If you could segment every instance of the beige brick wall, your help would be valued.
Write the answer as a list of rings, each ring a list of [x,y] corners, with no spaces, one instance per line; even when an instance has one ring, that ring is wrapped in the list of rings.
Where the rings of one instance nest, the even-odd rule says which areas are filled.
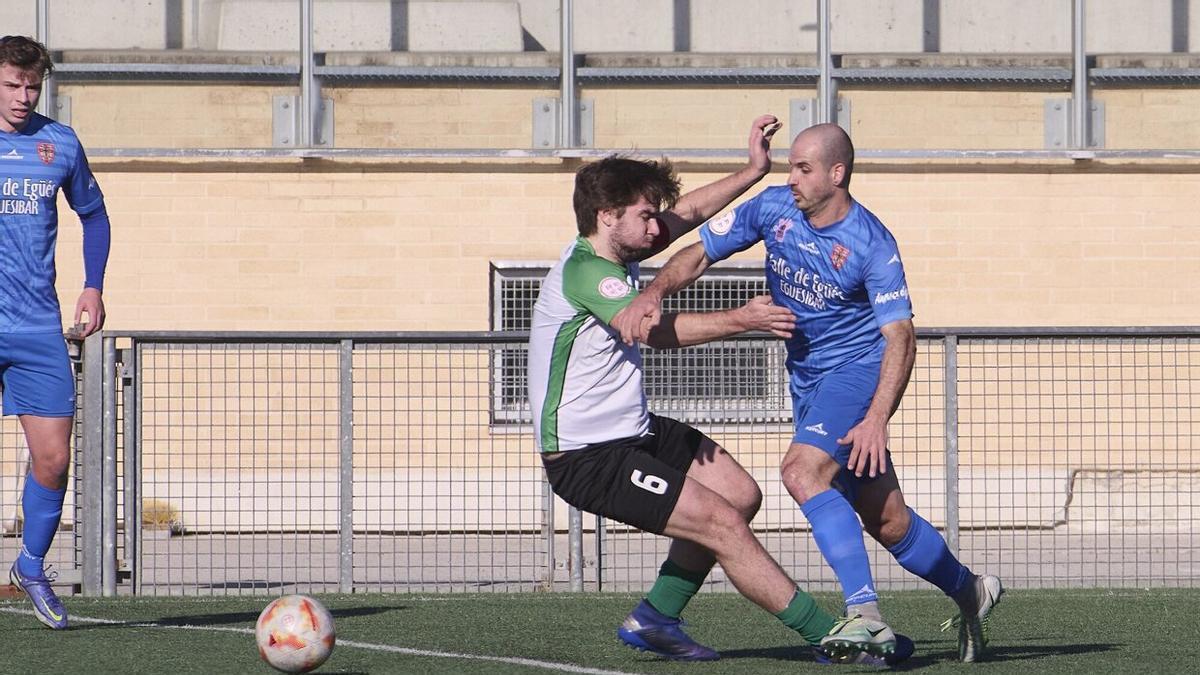
[[[259,148],[272,146],[272,97],[297,94],[297,87],[244,84],[63,84],[58,94],[72,98],[72,126],[81,134],[86,147]],[[336,146],[346,148],[379,147],[410,148],[498,148],[531,147],[533,98],[557,96],[557,90],[498,87],[487,88],[431,87],[404,88],[363,86],[351,88],[326,88],[322,97],[334,100]]]
[[[760,114],[771,112],[787,124],[790,98],[814,98],[815,91],[739,87],[681,88],[646,87],[622,88],[585,88],[580,96],[594,100],[595,145],[601,148],[740,148],[748,136],[749,123]]]
[[[134,147],[197,148],[271,147],[271,97],[296,94],[296,87],[243,84],[66,84],[58,92],[72,99],[72,122],[89,148]],[[334,100],[335,144],[341,148],[532,148],[532,100],[558,97],[557,88],[428,86],[412,87],[380,86],[326,87],[322,96]],[[1069,98],[1069,92],[844,88],[840,94],[851,106],[851,128],[857,146],[866,149],[1043,149],[1045,100]],[[790,100],[815,98],[815,90],[765,87],[582,87],[580,97],[594,101],[594,146],[604,148],[739,148],[749,120],[764,112],[773,112],[789,124]],[[1186,131],[1200,125],[1200,89],[1099,89],[1093,95],[1106,106],[1106,148],[1200,148],[1200,135]]]
[[[851,103],[852,131],[856,147],[879,149],[1044,149],[1043,101],[1048,98],[1068,97],[1065,93],[1007,91],[949,90],[843,90],[840,95]]]
[[[94,162],[115,230],[105,296],[112,328],[170,330],[482,330],[488,328],[488,271],[490,261],[553,260],[575,232],[569,198],[576,161],[551,160],[432,164],[307,162]],[[1194,195],[1200,192],[1200,177],[1191,166],[1174,164],[888,164],[864,162],[855,175],[853,193],[892,228],[904,252],[919,326],[1177,325],[1194,323],[1200,312],[1200,229],[1195,226]],[[60,291],[66,312],[72,308],[82,278],[78,223],[64,203],[59,251]],[[686,188],[698,186],[735,167],[681,163]],[[779,166],[767,182],[785,181]]]
[[[1106,127],[1106,147],[1124,149],[1147,148],[1196,149],[1200,146],[1200,134],[1194,131],[1200,127],[1200,89],[1124,89],[1095,91],[1095,99],[1105,103]]]
[[[115,84],[63,84],[58,87],[58,95],[72,98],[71,125],[79,132],[86,148],[139,147],[270,147],[272,142],[271,96],[296,94],[296,87],[225,84],[168,84],[152,85],[119,83]]]

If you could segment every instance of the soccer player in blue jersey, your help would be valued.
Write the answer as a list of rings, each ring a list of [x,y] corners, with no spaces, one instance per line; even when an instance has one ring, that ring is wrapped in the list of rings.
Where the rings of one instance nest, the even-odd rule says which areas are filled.
[[[911,640],[897,636],[881,621],[855,616],[838,622],[797,586],[769,555],[748,526],[762,499],[757,483],[728,453],[699,431],[682,422],[648,413],[640,348],[623,344],[613,324],[637,294],[638,263],[713,216],[770,171],[769,140],[779,126],[775,116],[763,115],[752,126],[747,167],[680,197],[679,182],[669,163],[610,157],[583,166],[576,176],[573,200],[578,235],[546,276],[533,311],[529,345],[528,386],[537,443],[552,491],[571,505],[673,539],[654,586],[617,629],[618,638],[627,645],[675,660],[698,661],[718,659],[718,652],[691,639],[681,628],[680,613],[700,589],[715,562],[719,562],[739,591],[817,647],[818,657],[827,661],[889,665],[911,655]],[[728,312],[668,314],[646,343],[663,349],[698,344],[753,329],[777,331],[781,337],[788,335],[796,317],[761,297]]]
[[[952,555],[938,531],[905,504],[888,451],[887,425],[908,383],[916,353],[911,304],[898,245],[886,226],[848,193],[854,156],[850,137],[837,125],[823,123],[800,132],[790,148],[788,185],[770,188],[700,228],[701,241],[677,252],[616,325],[626,342],[643,339],[659,319],[661,299],[691,284],[712,264],[762,241],[766,255],[765,272],[774,302],[797,315],[796,329],[787,341],[787,367],[793,403],[794,436],[781,464],[782,481],[810,522],[816,543],[838,578],[844,594],[847,615],[881,619],[861,528],[890,551],[902,567],[943,590],[959,606],[959,650],[962,661],[977,661],[985,646],[983,624],[1004,591],[998,577],[975,575]]]
[[[28,594],[38,620],[53,629],[67,628],[67,612],[51,587],[43,564],[61,519],[69,464],[69,443],[75,406],[75,386],[64,339],[56,288],[55,248],[57,232],[57,196],[60,188],[82,221],[85,283],[75,308],[75,324],[88,317],[76,335],[81,339],[101,329],[105,315],[101,294],[110,241],[110,227],[101,193],[74,130],[34,112],[45,80],[54,69],[49,53],[42,44],[23,36],[0,37],[0,382],[4,415],[18,415],[26,437],[32,468],[23,485],[24,528],[21,551],[10,570],[10,581]]]

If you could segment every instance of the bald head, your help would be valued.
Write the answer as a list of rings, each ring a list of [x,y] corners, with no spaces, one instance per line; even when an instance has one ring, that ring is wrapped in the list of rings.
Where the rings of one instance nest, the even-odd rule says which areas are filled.
[[[804,148],[818,158],[827,169],[837,164],[845,165],[844,175],[837,187],[848,189],[853,168],[854,156],[853,144],[844,129],[836,124],[824,123],[807,128],[797,135],[793,143],[793,149]]]

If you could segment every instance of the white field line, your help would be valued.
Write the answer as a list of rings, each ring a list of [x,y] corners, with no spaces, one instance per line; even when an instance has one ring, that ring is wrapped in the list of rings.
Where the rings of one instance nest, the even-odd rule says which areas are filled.
[[[590,675],[632,675],[621,671],[616,671],[590,668],[568,664],[513,657],[504,657],[424,650],[338,639],[336,643],[337,648],[353,648],[415,656],[479,661],[517,665],[565,673],[576,673]],[[253,635],[253,629],[241,628],[171,624],[167,625],[150,622],[126,621],[71,615],[69,621],[143,628],[174,629],[234,633]],[[26,615],[33,616],[33,611],[8,607],[0,607],[2,613]]]

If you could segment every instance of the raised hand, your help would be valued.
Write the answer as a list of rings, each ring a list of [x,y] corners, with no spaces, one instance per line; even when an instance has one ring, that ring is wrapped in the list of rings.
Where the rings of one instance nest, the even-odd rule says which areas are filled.
[[[782,124],[774,115],[765,114],[756,118],[752,125],[749,141],[749,162],[752,167],[763,174],[769,173],[772,165],[770,154],[770,141],[774,134],[781,128]]]

